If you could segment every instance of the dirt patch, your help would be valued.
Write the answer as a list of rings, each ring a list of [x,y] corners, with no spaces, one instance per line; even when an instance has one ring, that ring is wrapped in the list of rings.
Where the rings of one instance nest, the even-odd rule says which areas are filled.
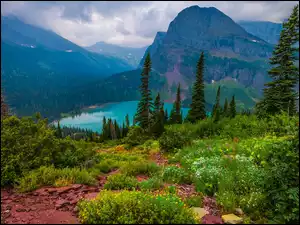
[[[151,154],[150,156],[150,160],[155,162],[157,165],[162,166],[168,164],[168,160],[159,152],[157,153]]]
[[[138,181],[139,182],[141,182],[149,179],[149,177],[145,175],[137,175],[136,178]]]

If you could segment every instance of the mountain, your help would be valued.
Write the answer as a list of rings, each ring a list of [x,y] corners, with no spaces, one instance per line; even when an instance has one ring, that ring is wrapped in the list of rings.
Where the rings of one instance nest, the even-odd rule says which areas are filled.
[[[137,67],[139,64],[147,48],[148,47],[137,48],[123,47],[103,42],[97,42],[97,43],[91,46],[85,48],[88,50],[92,52],[100,53],[104,55],[117,57],[122,59],[134,67]]]
[[[197,6],[193,6],[182,10],[170,24],[167,32],[158,32],[151,46],[148,47],[143,58],[149,51],[152,61],[152,72],[150,80],[150,86],[153,96],[158,92],[160,92],[162,99],[168,102],[175,100],[177,83],[181,82],[182,92],[183,106],[188,106],[191,100],[192,85],[195,80],[196,65],[202,51],[204,51],[205,57],[205,69],[204,78],[206,85],[206,106],[207,110],[211,110],[214,101],[217,85],[222,85],[222,99],[226,98],[230,99],[234,93],[237,100],[239,109],[253,107],[255,103],[261,96],[264,85],[269,79],[267,72],[269,68],[268,60],[272,53],[273,45],[249,33],[227,16],[215,8],[201,8]],[[102,81],[96,82],[90,86],[81,87],[80,91],[81,95],[75,93],[69,98],[78,99],[77,103],[85,106],[102,103],[132,100],[139,100],[139,95],[138,90],[140,83],[141,68],[134,70],[116,74]],[[142,59],[140,64],[140,68],[143,63]],[[63,101],[68,102],[67,98]]]
[[[26,24],[15,17],[7,17],[1,16],[1,85],[9,105],[19,115],[30,115],[36,111],[40,111],[44,116],[59,115],[60,106],[56,101],[53,106],[48,107],[44,107],[47,101],[52,98],[56,99],[81,85],[110,76],[112,74],[133,69],[128,63],[117,58],[90,52],[83,48],[67,40],[53,32],[34,26]]]
[[[247,32],[252,34],[270,43],[270,44],[274,44],[274,45],[278,43],[280,37],[280,33],[282,29],[282,24],[280,23],[276,23],[265,21],[241,21],[237,23],[247,31]]]

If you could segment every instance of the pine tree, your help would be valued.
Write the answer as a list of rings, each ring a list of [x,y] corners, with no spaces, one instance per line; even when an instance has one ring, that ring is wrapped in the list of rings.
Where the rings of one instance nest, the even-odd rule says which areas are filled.
[[[108,138],[107,127],[106,118],[104,115],[102,123],[102,135],[101,133],[102,137],[103,140],[107,140]]]
[[[121,131],[120,130],[119,125],[118,125],[116,120],[114,120],[114,126],[116,137],[116,139],[119,139],[121,135]]]
[[[8,116],[8,107],[6,103],[5,104],[4,96],[2,94],[2,90],[1,93],[1,119],[6,118],[4,117]]]
[[[63,137],[62,132],[60,125],[60,122],[58,121],[56,132],[56,137],[58,138],[62,138]]]
[[[217,92],[215,104],[213,107],[213,112],[212,114],[215,122],[219,121],[220,119],[222,109],[220,105],[220,87],[219,85]]]
[[[153,105],[151,101],[151,92],[149,88],[149,82],[151,67],[151,63],[150,54],[148,53],[145,60],[144,65],[144,67],[141,76],[141,83],[140,89],[141,95],[141,99],[138,105],[137,113],[135,119],[138,124],[142,128],[146,130],[150,130],[151,122],[151,118],[153,109]]]
[[[298,48],[295,48],[295,44],[299,41],[299,5],[295,6],[291,15],[286,23],[283,23],[283,28],[281,32],[279,41],[274,50],[273,55],[270,60],[270,63],[273,67],[268,72],[273,81],[265,84],[264,94],[263,98],[256,106],[256,113],[261,116],[272,115],[283,112],[281,111],[287,112],[291,115],[295,115],[296,111],[296,101],[297,95],[294,89],[296,85],[299,80],[299,71],[295,63],[297,60]]]
[[[235,97],[233,94],[232,99],[229,106],[230,117],[233,118],[236,116],[236,108]]]
[[[228,115],[228,102],[227,98],[225,98],[224,109],[223,110],[223,114],[222,112],[223,117],[227,117]]]
[[[155,99],[154,104],[154,112],[157,113],[160,111],[161,103],[160,98],[160,94],[158,93]]]
[[[181,106],[181,102],[180,89],[180,85],[179,83],[177,90],[176,99],[174,103],[173,108],[170,115],[170,123],[173,124],[180,124],[182,123]]]
[[[204,53],[202,52],[199,60],[197,64],[196,80],[193,87],[192,101],[188,115],[187,120],[193,123],[194,123],[198,120],[203,119],[206,117],[205,108],[204,87]]]
[[[121,134],[121,138],[122,138],[126,137],[127,133],[126,128],[124,122],[122,124]]]
[[[125,118],[126,126],[126,128],[129,128],[130,126],[129,115],[127,114]]]
[[[164,116],[164,124],[168,124],[169,116],[167,109],[165,109]]]

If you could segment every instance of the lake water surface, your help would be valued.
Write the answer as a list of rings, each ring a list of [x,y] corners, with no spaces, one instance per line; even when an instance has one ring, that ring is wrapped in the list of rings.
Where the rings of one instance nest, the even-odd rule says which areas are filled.
[[[134,115],[135,115],[137,109],[138,101],[126,101],[128,102],[111,103],[100,106],[95,108],[89,109],[84,110],[81,115],[79,115],[72,117],[67,117],[60,120],[60,126],[74,127],[92,130],[96,132],[101,132],[102,128],[102,120],[105,115],[106,119],[110,118],[114,120],[116,119],[118,124],[121,125],[125,121],[125,117],[128,113],[130,121],[130,124],[132,124]],[[170,113],[173,106],[173,103],[165,103],[164,108],[168,110],[168,113]],[[188,108],[182,108],[182,112],[184,117],[188,114]]]

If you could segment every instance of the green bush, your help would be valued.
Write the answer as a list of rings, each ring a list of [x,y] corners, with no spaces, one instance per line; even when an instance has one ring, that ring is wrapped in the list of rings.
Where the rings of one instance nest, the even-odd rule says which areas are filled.
[[[124,164],[121,168],[121,172],[127,175],[131,176],[142,175],[142,174],[145,175],[151,176],[158,172],[160,169],[160,168],[155,162],[141,161],[135,162],[128,162]]]
[[[156,176],[151,178],[150,178],[147,180],[143,181],[139,183],[139,186],[142,191],[151,190],[157,190],[163,187],[163,180],[160,178]]]
[[[170,127],[166,129],[166,130],[161,136],[159,139],[159,143],[161,150],[162,150],[166,152],[173,152],[177,150],[175,149],[179,149],[186,145],[187,145],[190,143],[190,139],[188,135],[180,133],[181,132],[175,131],[174,132],[171,128],[173,127]]]
[[[114,169],[118,169],[120,163],[117,162],[117,161],[109,159],[107,159],[107,160],[99,162],[99,163],[94,166],[95,169],[103,173],[108,173],[114,170]]]
[[[102,191],[96,199],[97,200],[89,201],[86,200],[79,202],[78,206],[79,210],[79,217],[82,223],[93,224],[196,224],[196,219],[191,209],[184,207],[184,203],[177,197],[172,195],[156,196],[136,191],[123,191],[119,193],[115,193],[108,191]]]
[[[137,126],[133,127],[130,127],[127,136],[123,139],[123,143],[125,143],[132,147],[133,146],[135,146],[143,144],[149,137],[144,131],[141,127]]]
[[[31,118],[26,118],[18,119],[15,115],[2,120],[1,129],[1,186],[13,184],[22,176],[22,174],[38,168],[41,166],[48,166],[53,165],[58,168],[69,167],[75,167],[79,166],[94,155],[93,144],[83,142],[83,141],[78,142],[70,139],[71,138],[61,139],[57,139],[54,134],[54,130],[48,128],[47,120],[39,120],[36,122]]]
[[[138,187],[138,182],[136,178],[131,176],[129,176],[122,174],[116,174],[108,176],[107,182],[105,183],[104,188],[110,190],[117,190],[126,189],[130,190],[134,189]]]
[[[201,196],[190,196],[192,197],[188,197],[184,200],[185,204],[189,206],[190,207],[202,207],[203,197]]]
[[[52,166],[48,167],[43,166],[38,169],[30,172],[20,179],[17,188],[20,192],[24,192],[31,191],[43,186],[48,186],[52,185],[57,186],[62,186],[72,184],[82,184],[93,185],[96,181],[94,177],[85,170],[81,170],[78,168],[72,168],[56,169]]]
[[[175,166],[169,166],[165,168],[163,172],[163,180],[166,182],[181,184],[183,183],[187,184],[191,184],[192,183],[192,179],[189,173],[184,170],[183,168],[179,168]]]

